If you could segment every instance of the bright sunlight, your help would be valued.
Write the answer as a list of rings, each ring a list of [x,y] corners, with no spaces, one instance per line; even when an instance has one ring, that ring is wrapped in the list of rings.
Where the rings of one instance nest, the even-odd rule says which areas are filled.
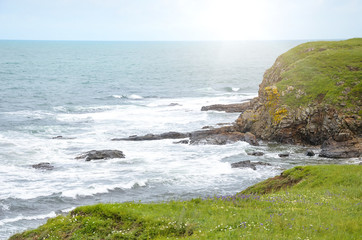
[[[222,40],[250,40],[257,39],[263,35],[263,23],[265,19],[266,10],[265,3],[260,1],[230,0],[219,1],[217,0],[212,0],[202,15],[200,21],[205,29],[212,33],[215,38]]]

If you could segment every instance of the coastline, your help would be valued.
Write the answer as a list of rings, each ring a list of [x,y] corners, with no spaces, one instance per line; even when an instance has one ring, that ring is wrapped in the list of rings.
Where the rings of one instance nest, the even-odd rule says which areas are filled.
[[[170,144],[165,140],[170,141],[177,136],[177,138],[181,137],[185,137],[184,133],[190,138],[187,143],[193,145],[199,145],[199,147],[204,148],[204,145],[220,145],[232,143],[238,144],[234,146],[243,146],[242,143],[237,143],[240,141],[246,141],[250,143],[252,147],[255,145],[255,148],[250,148],[258,150],[259,148],[257,145],[259,140],[267,141],[271,140],[272,141],[279,140],[277,139],[267,138],[262,135],[258,135],[258,131],[254,131],[252,126],[247,132],[244,128],[251,127],[241,122],[246,119],[246,122],[254,122],[254,119],[249,118],[245,118],[246,114],[244,113],[250,113],[250,110],[258,110],[257,108],[264,103],[260,99],[253,99],[248,103],[239,105],[238,107],[242,107],[242,114],[235,123],[230,126],[216,127],[208,127],[204,129],[191,132],[183,133],[182,132],[180,136],[177,132],[168,132],[157,134],[149,134],[141,136],[135,136],[131,135],[131,137],[123,139],[116,139],[122,142],[116,141],[109,143],[114,146],[118,145],[129,144],[122,141],[138,141],[142,140],[146,141],[155,140],[162,140],[161,144]],[[75,139],[69,138],[66,136],[62,136],[58,135],[57,137],[54,137],[53,141],[58,141],[59,143],[62,141],[78,141]],[[281,117],[280,121],[277,119],[278,124],[270,125],[274,127],[282,126],[285,122],[288,119],[284,117],[283,113],[276,115]],[[226,161],[226,165],[230,168],[230,164],[234,163],[238,163],[242,165],[247,164],[245,160],[237,162],[231,159]],[[335,135],[344,141],[349,138],[348,132],[342,132],[342,134]],[[252,165],[258,163],[255,161],[249,162],[251,165],[245,168],[251,170],[249,171],[254,171],[254,168],[259,168],[258,166]],[[275,155],[280,157],[282,159],[280,155],[288,154],[279,149]],[[255,154],[259,154],[258,151],[251,151],[247,149],[246,152],[251,155]],[[275,113],[271,114],[270,111],[267,111],[269,115],[272,115],[274,121]],[[126,156],[125,161],[127,161],[127,157],[129,157],[130,152],[126,152]],[[304,144],[297,141],[290,143],[297,144]],[[270,116],[264,119],[266,119],[272,123]],[[133,143],[128,143],[131,144],[140,145],[143,143]],[[268,169],[268,165],[262,168],[263,170]],[[278,112],[277,108],[274,108],[275,112]],[[314,110],[312,109],[311,113],[314,114]],[[170,107],[180,107],[175,105]],[[57,170],[57,166],[55,164],[55,170]],[[124,160],[122,160],[115,160],[120,162]],[[43,168],[43,170],[47,171],[49,170]],[[256,135],[252,134],[253,130]],[[153,146],[157,146],[156,142]],[[114,160],[106,160],[111,162]],[[53,168],[48,171],[53,171]],[[173,141],[169,143],[174,144]],[[271,88],[271,89],[273,93],[273,88]],[[236,110],[240,112],[240,109]],[[242,121],[240,120],[242,115]],[[289,139],[285,137],[284,139]]]

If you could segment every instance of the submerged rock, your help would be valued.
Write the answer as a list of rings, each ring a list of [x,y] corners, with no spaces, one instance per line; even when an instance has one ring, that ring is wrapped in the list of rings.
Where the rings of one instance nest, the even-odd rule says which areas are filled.
[[[54,139],[76,139],[73,137],[64,137],[60,135],[59,136],[53,137],[51,138]]]
[[[122,151],[116,150],[93,150],[84,153],[81,155],[76,157],[76,159],[85,159],[85,161],[97,160],[104,159],[121,158],[125,158],[125,156]]]
[[[175,144],[189,144],[189,140],[180,140],[182,141],[172,142]]]
[[[32,165],[32,168],[36,169],[47,170],[52,170],[54,169],[54,165],[53,167],[50,163],[46,162],[42,162],[44,163],[40,163]]]
[[[258,151],[254,151],[256,152],[251,152],[247,153],[248,155],[255,156],[263,156],[264,154],[264,152]]]
[[[287,153],[279,153],[278,156],[281,157],[287,157],[291,154]]]
[[[253,168],[251,169],[256,170],[256,166],[258,165],[263,166],[271,166],[271,164],[262,162],[258,161],[260,162],[252,162],[249,160],[245,160],[247,161],[242,161],[234,163],[231,164],[231,167],[234,168]]]

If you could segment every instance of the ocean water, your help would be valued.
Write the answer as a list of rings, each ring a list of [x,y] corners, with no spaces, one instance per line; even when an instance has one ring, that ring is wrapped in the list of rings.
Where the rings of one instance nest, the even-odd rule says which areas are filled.
[[[234,194],[257,182],[280,173],[284,169],[297,165],[327,163],[334,161],[317,157],[304,157],[305,148],[301,147],[264,143],[257,147],[241,142],[222,146],[174,144],[174,140],[135,142],[109,141],[114,138],[172,131],[186,132],[198,130],[205,126],[216,126],[220,123],[230,124],[238,117],[238,113],[208,112],[199,111],[203,105],[234,103],[245,101],[256,96],[264,71],[272,65],[277,56],[303,41],[235,42],[84,42],[40,41],[0,41],[0,239],[5,239],[17,232],[44,224],[47,218],[66,213],[78,206],[103,202],[116,202],[133,201],[150,202]],[[94,149],[115,149],[123,151],[127,158],[86,162],[74,158],[82,153]],[[259,167],[256,171],[250,169],[232,169],[229,163],[245,160],[269,162],[272,166]],[[33,169],[31,165],[47,161],[55,167],[52,171]],[[266,155],[259,157],[248,156],[247,151],[264,151]],[[291,157],[280,159],[277,153],[290,151]],[[62,135],[65,139],[52,139]]]

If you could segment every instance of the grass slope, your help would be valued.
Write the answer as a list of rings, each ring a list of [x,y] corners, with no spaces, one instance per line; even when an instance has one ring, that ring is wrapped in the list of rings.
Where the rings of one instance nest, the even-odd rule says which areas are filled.
[[[234,196],[226,196],[203,200],[198,198],[190,201],[176,201],[149,204],[135,203],[100,204],[92,206],[79,207],[66,216],[61,216],[51,219],[44,225],[37,229],[14,235],[10,240],[23,239],[361,239],[362,233],[361,223],[362,171],[362,166],[354,165],[322,165],[314,166],[295,167],[282,173],[282,175],[257,184]]]
[[[281,98],[282,102],[287,105],[293,107],[305,106],[312,102],[319,103],[321,102],[333,105],[338,108],[347,108],[356,109],[356,101],[361,105],[362,87],[362,38],[356,38],[343,41],[332,41],[310,42],[299,45],[279,57],[280,64],[278,67],[284,69],[276,86],[286,93]],[[288,90],[288,86],[294,87]]]

